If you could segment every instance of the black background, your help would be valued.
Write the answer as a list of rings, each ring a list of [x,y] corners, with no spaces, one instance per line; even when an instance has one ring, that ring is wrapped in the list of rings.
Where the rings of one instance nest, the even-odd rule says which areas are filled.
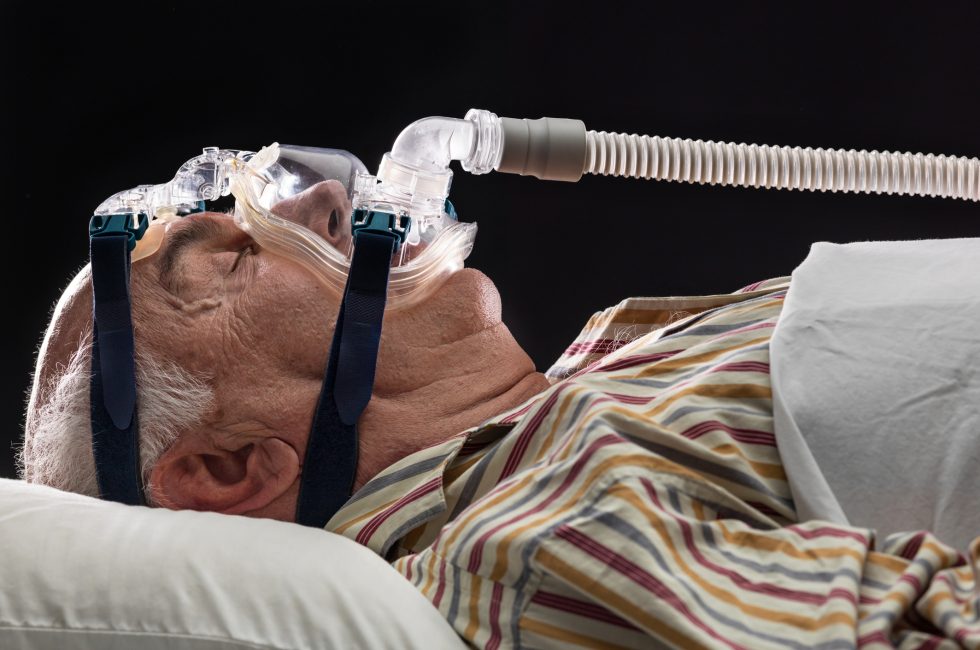
[[[112,193],[142,183],[167,181],[181,163],[209,144],[253,150],[273,141],[348,149],[374,169],[404,125],[429,114],[461,117],[473,106],[511,117],[559,116],[583,119],[590,129],[760,143],[976,155],[980,150],[977,38],[980,14],[973,4],[923,3],[622,3],[537,5],[533,3],[385,3],[362,0],[350,3],[171,3],[63,7],[41,2],[1,2],[3,95],[0,105],[3,217],[3,387],[0,398],[0,476],[15,473],[9,447],[21,437],[24,399],[37,345],[52,304],[87,255],[87,222],[93,208]],[[471,177],[455,166],[452,197],[462,219],[479,222],[480,234],[469,264],[487,272],[502,292],[505,321],[542,370],[556,358],[592,312],[629,296],[728,292],[756,280],[787,274],[805,257],[811,242],[975,236],[980,233],[978,205],[935,199],[778,192],[591,177],[571,185],[500,174]]]

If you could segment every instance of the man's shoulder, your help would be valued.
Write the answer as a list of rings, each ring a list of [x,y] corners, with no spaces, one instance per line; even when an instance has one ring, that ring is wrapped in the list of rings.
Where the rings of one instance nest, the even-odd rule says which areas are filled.
[[[653,297],[629,297],[612,306],[593,314],[575,339],[546,373],[549,380],[554,382],[568,377],[592,365],[607,355],[648,334],[670,327],[676,327],[688,320],[709,311],[744,302],[753,298],[787,289],[790,279],[787,275],[747,285],[731,293],[702,295]]]

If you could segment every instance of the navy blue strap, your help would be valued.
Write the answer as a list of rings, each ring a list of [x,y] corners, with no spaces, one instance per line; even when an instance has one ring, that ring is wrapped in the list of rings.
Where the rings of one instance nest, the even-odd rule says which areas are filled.
[[[391,258],[398,244],[398,237],[392,234],[366,230],[356,232],[351,268],[337,320],[326,370],[306,450],[297,507],[296,520],[300,524],[322,528],[350,497],[357,467],[358,453],[357,420],[369,402],[372,391],[386,300]]]
[[[90,239],[93,292],[93,340],[91,366],[90,399],[93,451],[101,498],[133,505],[144,504],[142,484],[139,468],[138,427],[136,413],[136,388],[133,333],[130,296],[130,268],[129,237],[125,234],[104,234]]]

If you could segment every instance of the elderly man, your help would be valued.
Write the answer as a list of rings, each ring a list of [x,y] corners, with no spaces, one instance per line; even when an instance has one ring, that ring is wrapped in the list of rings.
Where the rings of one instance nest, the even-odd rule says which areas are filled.
[[[784,277],[725,295],[694,298],[633,298],[595,315],[548,374],[538,373],[500,319],[500,298],[490,279],[473,269],[458,270],[424,301],[387,313],[372,396],[360,420],[359,456],[353,495],[325,527],[374,549],[423,592],[466,640],[477,647],[849,647],[855,644],[930,644],[940,635],[970,643],[970,623],[941,605],[964,601],[962,557],[926,534],[898,537],[876,551],[871,530],[798,520],[773,435],[768,343],[789,285]],[[132,264],[132,289],[140,406],[141,464],[151,505],[294,520],[304,456],[340,298],[295,262],[261,248],[224,213],[201,213],[171,224],[157,254]],[[91,274],[87,266],[72,282],[57,305],[41,350],[29,405],[22,459],[25,479],[97,496],[88,402],[92,301]],[[343,237],[329,194],[307,224],[326,239]]]

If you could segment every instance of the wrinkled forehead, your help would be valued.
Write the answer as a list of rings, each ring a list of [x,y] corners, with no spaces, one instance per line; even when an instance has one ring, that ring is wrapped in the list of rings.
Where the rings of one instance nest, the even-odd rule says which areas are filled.
[[[202,212],[170,220],[155,221],[144,236],[154,249],[138,258],[132,263],[130,287],[134,310],[141,311],[159,290],[166,291],[165,282],[176,270],[182,254],[195,244],[222,241],[232,246],[238,241],[246,241],[250,235],[229,212]],[[80,344],[91,336],[93,315],[91,265],[86,263],[73,278],[57,300],[39,351],[38,368],[67,363]],[[347,190],[341,183],[332,180],[317,183],[294,196],[276,203],[277,212],[329,241],[334,247],[345,248],[349,246],[351,205]]]

